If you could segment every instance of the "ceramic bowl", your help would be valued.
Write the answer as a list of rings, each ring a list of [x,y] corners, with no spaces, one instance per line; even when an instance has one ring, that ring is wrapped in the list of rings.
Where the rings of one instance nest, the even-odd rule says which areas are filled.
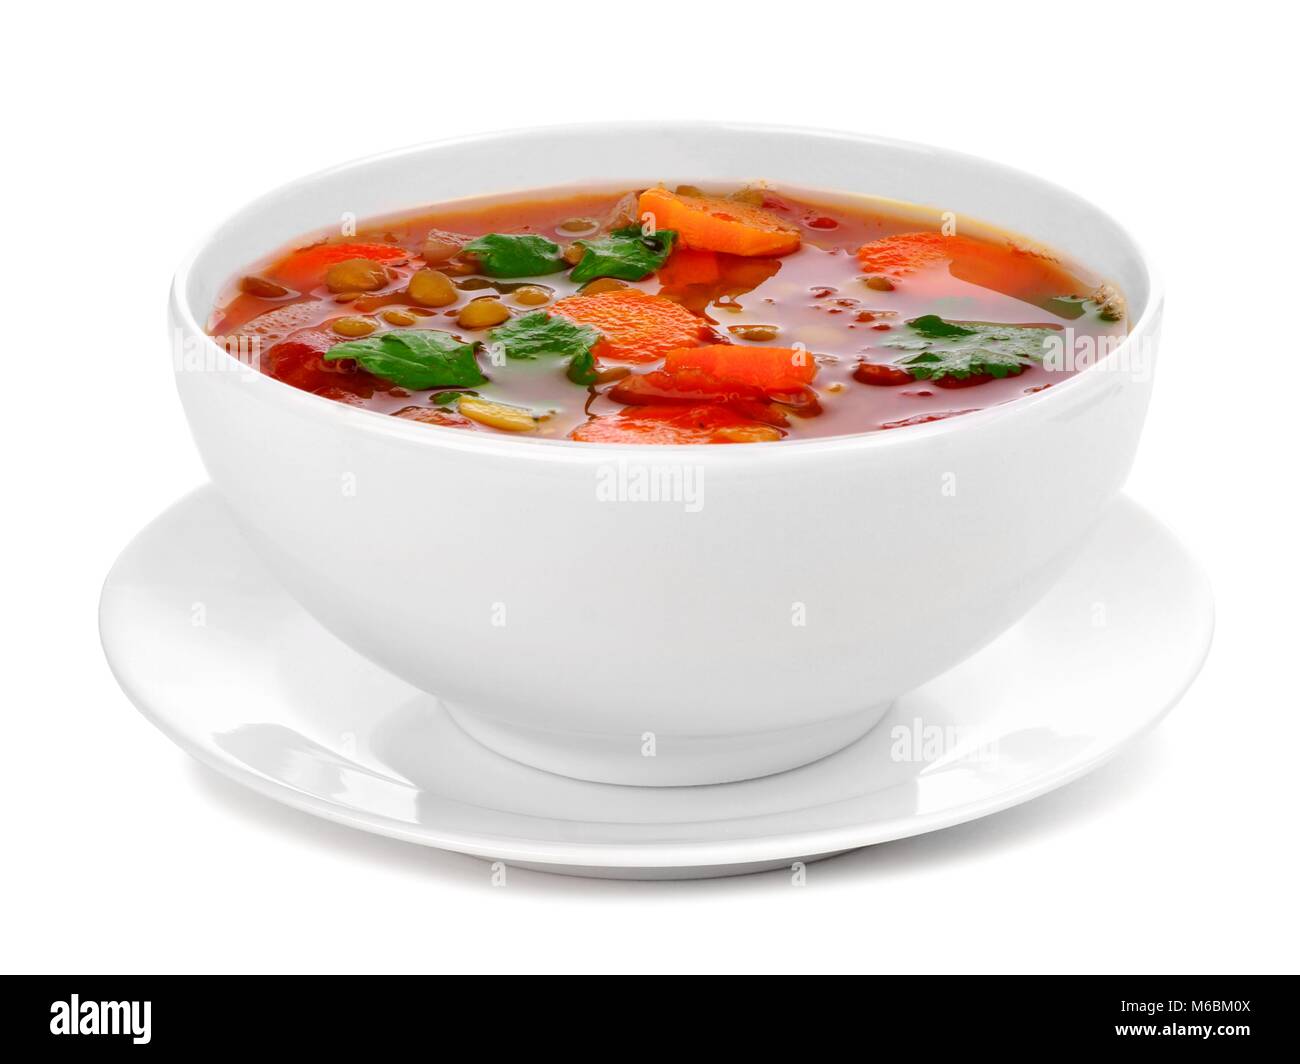
[[[1152,272],[1134,239],[1104,212],[1055,185],[990,162],[928,147],[848,134],[716,124],[586,126],[513,132],[423,146],[345,165],[295,182],[245,207],[214,233],[178,271],[170,305],[180,397],[206,467],[257,555],[321,626],[389,671],[440,697],[466,732],[510,758],[569,776],[626,784],[675,785],[729,781],[778,772],[829,754],[866,732],[896,697],[955,665],[1015,622],[1065,569],[1126,478],[1147,408],[1161,300]],[[775,184],[894,198],[980,219],[1056,247],[1125,291],[1132,325],[1129,340],[1090,368],[1038,394],[953,419],[886,432],[766,444],[664,448],[527,439],[440,429],[350,407],[290,388],[228,357],[201,329],[224,285],[245,265],[348,215],[364,218],[469,196],[558,186],[762,180]]]

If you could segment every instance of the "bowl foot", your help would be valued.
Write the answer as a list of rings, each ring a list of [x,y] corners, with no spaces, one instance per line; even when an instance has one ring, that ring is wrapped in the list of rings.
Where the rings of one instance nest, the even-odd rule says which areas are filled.
[[[865,735],[885,714],[891,703],[886,702],[856,713],[786,729],[727,736],[691,736],[644,733],[626,734],[547,730],[509,723],[449,705],[444,707],[464,732],[493,752],[537,769],[581,780],[635,786],[686,786],[725,783],[771,775],[813,762],[839,750]]]

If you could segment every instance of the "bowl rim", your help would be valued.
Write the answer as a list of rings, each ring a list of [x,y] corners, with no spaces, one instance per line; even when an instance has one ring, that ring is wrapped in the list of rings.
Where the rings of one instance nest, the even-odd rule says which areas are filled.
[[[1164,282],[1139,238],[1107,211],[1064,186],[1030,172],[974,154],[913,141],[843,130],[783,124],[693,120],[666,122],[640,121],[573,123],[495,130],[416,143],[384,152],[359,157],[292,179],[243,204],[206,233],[183,259],[171,282],[169,304],[173,323],[202,340],[207,358],[217,358],[223,369],[217,376],[239,380],[241,388],[260,401],[285,404],[305,416],[333,417],[350,430],[407,440],[433,449],[480,452],[487,455],[591,461],[598,456],[658,458],[658,464],[668,464],[674,455],[690,454],[693,462],[725,463],[751,460],[755,450],[765,455],[772,446],[791,456],[904,446],[947,434],[968,432],[1023,411],[1057,405],[1087,386],[1153,329],[1163,309]],[[1123,340],[1098,361],[1047,389],[957,416],[893,429],[727,446],[702,443],[667,446],[654,444],[595,442],[465,432],[461,429],[412,422],[305,392],[241,362],[214,341],[195,315],[186,296],[191,273],[199,256],[220,239],[232,221],[291,190],[340,173],[431,150],[511,139],[541,139],[561,133],[597,136],[639,129],[662,132],[720,129],[759,136],[810,136],[931,154],[979,165],[998,174],[1034,182],[1063,198],[1078,202],[1105,216],[1131,245],[1147,283],[1148,295],[1144,309]]]

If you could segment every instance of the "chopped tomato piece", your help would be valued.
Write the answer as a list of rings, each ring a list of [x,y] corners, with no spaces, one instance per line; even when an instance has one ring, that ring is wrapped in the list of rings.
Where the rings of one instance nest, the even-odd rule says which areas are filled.
[[[748,418],[773,425],[786,426],[789,418],[774,406],[760,389],[747,385],[719,380],[699,371],[689,370],[673,375],[657,369],[647,374],[632,375],[619,381],[606,394],[613,401],[636,406],[677,404],[686,406],[711,404],[722,405]]]
[[[946,375],[930,381],[933,385],[943,388],[958,389],[985,384],[995,379],[991,374],[983,373],[981,374],[972,374],[963,378],[957,378],[950,375]],[[1021,371],[1017,371],[1009,376],[1018,376]]]
[[[635,289],[620,289],[591,295],[576,295],[559,300],[551,309],[551,313],[561,315],[575,322],[594,326],[604,337],[592,350],[599,359],[633,362],[657,361],[671,349],[703,343],[711,331],[707,323],[671,300]]]
[[[379,379],[362,370],[349,360],[325,361],[323,354],[344,339],[327,328],[318,327],[298,330],[265,352],[265,371],[277,379],[301,389],[319,393],[327,389],[340,389],[354,396],[367,397],[385,386]],[[332,391],[328,397],[335,397]]]
[[[330,265],[353,259],[368,259],[380,262],[397,262],[409,258],[410,252],[397,245],[369,243],[318,244],[294,252],[267,272],[277,280],[301,292],[306,292],[322,283]]]
[[[764,424],[784,428],[789,427],[789,420],[785,412],[768,400],[734,399],[727,404],[728,408],[739,415]]]
[[[725,404],[734,400],[750,400],[763,401],[765,396],[761,389],[741,383],[724,381],[698,370],[686,370],[671,374],[661,369],[649,373],[632,375],[619,380],[607,394],[614,401],[632,405],[652,405],[668,403],[682,403],[690,405],[713,403]]]
[[[748,256],[775,256],[787,254],[798,249],[801,241],[798,229],[788,221],[763,208],[732,200],[705,196],[680,196],[662,188],[653,188],[642,193],[637,207],[641,216],[651,215],[655,228],[676,230],[680,244],[685,247]]]
[[[696,370],[720,380],[746,384],[768,391],[796,391],[810,384],[817,372],[818,367],[811,353],[803,349],[722,344],[679,349],[670,350],[666,356],[664,370],[674,375],[687,370]]]
[[[912,374],[903,369],[885,364],[862,362],[855,369],[853,375],[856,380],[870,385],[881,386],[896,386],[911,383],[915,380]]]
[[[722,380],[698,370],[687,369],[672,374],[659,370],[622,379],[606,394],[611,400],[629,405],[681,404],[686,405],[716,404],[725,406],[752,419],[779,426],[788,426],[787,409],[803,417],[812,417],[821,413],[821,408],[815,393],[809,388],[778,392],[768,391],[739,382]]]
[[[686,407],[671,405],[638,407],[614,415],[595,418],[575,428],[569,438],[588,442],[643,444],[712,444],[774,441],[786,435],[780,428],[756,422],[722,406],[708,405]]]

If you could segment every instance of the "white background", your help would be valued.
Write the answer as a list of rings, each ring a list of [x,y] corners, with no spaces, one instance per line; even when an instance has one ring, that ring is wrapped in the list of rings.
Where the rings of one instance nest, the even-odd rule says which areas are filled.
[[[157,5],[19,5],[6,28],[3,298],[4,567],[1,966],[39,971],[486,970],[1294,970],[1297,966],[1296,423],[1300,421],[1294,141],[1295,31],[1248,4],[1147,13],[1138,5],[587,3]],[[1133,225],[1165,269],[1169,298],[1156,397],[1129,491],[1179,532],[1210,569],[1219,607],[1217,640],[1201,679],[1157,732],[1086,780],[997,817],[811,866],[802,890],[783,873],[683,884],[589,882],[514,870],[506,889],[491,888],[487,864],[351,832],[257,798],[194,764],[134,710],[107,673],[95,631],[98,588],[115,555],[144,523],[203,478],[173,390],[163,317],[168,276],[191,245],[226,215],[262,191],[325,165],[423,140],[529,124],[651,117],[735,119],[843,128],[941,144],[1023,167],[1071,187]]]

